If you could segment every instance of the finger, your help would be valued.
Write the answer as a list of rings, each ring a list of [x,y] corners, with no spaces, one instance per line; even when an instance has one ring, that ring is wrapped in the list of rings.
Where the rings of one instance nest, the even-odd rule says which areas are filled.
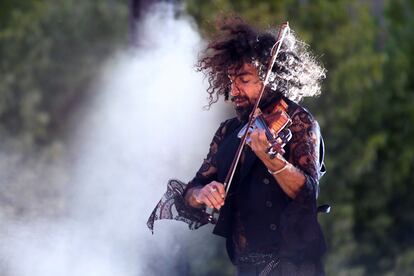
[[[264,147],[268,148],[269,147],[269,143],[264,130],[261,130],[259,133],[259,137],[258,135],[259,140],[263,146]]]
[[[251,137],[250,136],[253,130],[249,130],[247,131],[246,140],[246,144],[249,146],[251,146]]]
[[[213,188],[217,190],[217,192],[221,195],[225,195],[225,188],[223,184],[223,183],[215,181],[212,181],[210,184]]]
[[[254,152],[255,151],[259,148],[258,147],[259,141],[258,134],[259,136],[258,131],[259,130],[256,130],[252,132],[250,136],[251,140],[250,146]]]
[[[219,192],[216,188],[213,192],[212,190],[211,196],[212,195],[216,201],[218,205],[222,206],[224,203],[224,201]]]
[[[212,181],[208,186],[211,188],[209,189],[210,193],[218,200],[221,199],[220,193],[218,189],[218,186],[222,185],[221,183],[214,181]]]
[[[225,198],[226,193],[225,190],[224,185],[222,183],[218,183],[218,181],[216,185],[215,183],[215,186],[218,190],[218,192],[222,198]]]
[[[202,194],[202,197],[201,195],[200,199],[203,203],[204,204],[209,208],[214,208],[214,205],[213,204],[209,199],[207,194]]]
[[[219,204],[212,193],[211,193],[207,195],[207,197],[210,202],[214,207],[214,208],[219,209],[220,209],[221,205],[222,204]]]
[[[257,129],[253,130],[250,134],[250,137],[252,141],[257,141],[258,139],[259,134],[259,130]]]
[[[278,153],[283,155],[284,153],[284,151],[281,145],[277,143],[276,142],[273,146],[273,149],[278,152]]]
[[[261,130],[258,132],[257,143],[258,150],[263,151],[267,151],[267,150],[269,147],[270,146],[268,141],[264,130]]]

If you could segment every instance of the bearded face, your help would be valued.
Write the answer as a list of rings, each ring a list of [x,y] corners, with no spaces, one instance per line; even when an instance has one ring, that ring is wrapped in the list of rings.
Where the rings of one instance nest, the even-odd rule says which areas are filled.
[[[229,69],[229,77],[231,84],[230,94],[230,98],[234,106],[236,112],[239,119],[243,121],[247,121],[250,114],[258,98],[263,84],[259,76],[258,71],[255,66],[249,63],[245,63],[241,68],[237,69]],[[270,89],[266,88],[259,107],[263,107],[270,103],[275,99],[279,97],[279,93],[276,93]]]

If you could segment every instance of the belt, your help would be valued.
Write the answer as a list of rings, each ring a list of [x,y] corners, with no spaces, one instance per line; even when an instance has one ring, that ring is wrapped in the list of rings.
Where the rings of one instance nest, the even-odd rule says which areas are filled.
[[[241,265],[245,264],[254,265],[262,265],[268,263],[273,260],[278,260],[278,258],[277,254],[273,253],[266,253],[250,252],[248,253],[242,254],[236,257],[236,260],[237,264],[241,264]]]

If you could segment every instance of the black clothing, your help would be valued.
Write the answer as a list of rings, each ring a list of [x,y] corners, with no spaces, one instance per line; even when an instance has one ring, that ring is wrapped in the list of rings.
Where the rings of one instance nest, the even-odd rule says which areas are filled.
[[[231,261],[238,266],[241,274],[243,270],[268,269],[270,274],[262,275],[274,275],[273,272],[284,267],[296,266],[297,270],[303,264],[314,264],[308,271],[315,271],[307,275],[318,275],[323,274],[320,260],[325,250],[324,238],[317,220],[317,211],[316,200],[318,192],[318,181],[324,172],[323,157],[323,144],[318,124],[307,110],[286,99],[289,104],[288,113],[292,120],[292,125],[288,128],[292,131],[293,137],[285,147],[286,153],[283,157],[304,173],[306,180],[304,185],[294,199],[289,198],[280,187],[259,158],[246,146],[224,205],[221,209],[219,218],[213,232],[226,238],[227,250]],[[236,136],[245,123],[235,118],[222,122],[211,143],[209,152],[201,167],[193,179],[185,188],[183,184],[172,201],[161,201],[152,214],[148,223],[151,229],[155,219],[166,218],[165,213],[157,215],[157,210],[165,206],[171,207],[173,201],[176,206],[178,214],[173,218],[186,221],[182,215],[187,217],[188,222],[196,217],[197,222],[190,224],[190,228],[196,228],[207,222],[201,211],[187,206],[183,202],[186,191],[197,186],[203,186],[214,180],[223,183],[228,171],[240,140]],[[254,256],[262,256],[256,262]],[[271,256],[268,260],[265,256]]]
[[[322,262],[308,261],[304,261],[300,263],[294,263],[286,259],[274,259],[270,261],[262,264],[253,264],[245,263],[237,265],[236,274],[238,276],[257,276],[255,275],[264,276],[307,276],[311,275],[316,276],[324,276]]]

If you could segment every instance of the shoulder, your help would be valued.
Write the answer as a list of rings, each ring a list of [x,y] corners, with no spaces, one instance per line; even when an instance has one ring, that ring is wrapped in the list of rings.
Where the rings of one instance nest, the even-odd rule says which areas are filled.
[[[237,117],[233,117],[233,118],[228,119],[222,122],[221,123],[217,131],[216,130],[216,134],[221,134],[222,136],[229,132],[229,130],[231,130],[237,127],[240,123],[240,122]]]
[[[304,107],[292,101],[288,101],[289,106],[287,111],[292,121],[292,125],[294,126],[301,125],[307,127],[315,128],[315,129],[319,130],[319,125],[316,119],[311,113],[311,112]]]

